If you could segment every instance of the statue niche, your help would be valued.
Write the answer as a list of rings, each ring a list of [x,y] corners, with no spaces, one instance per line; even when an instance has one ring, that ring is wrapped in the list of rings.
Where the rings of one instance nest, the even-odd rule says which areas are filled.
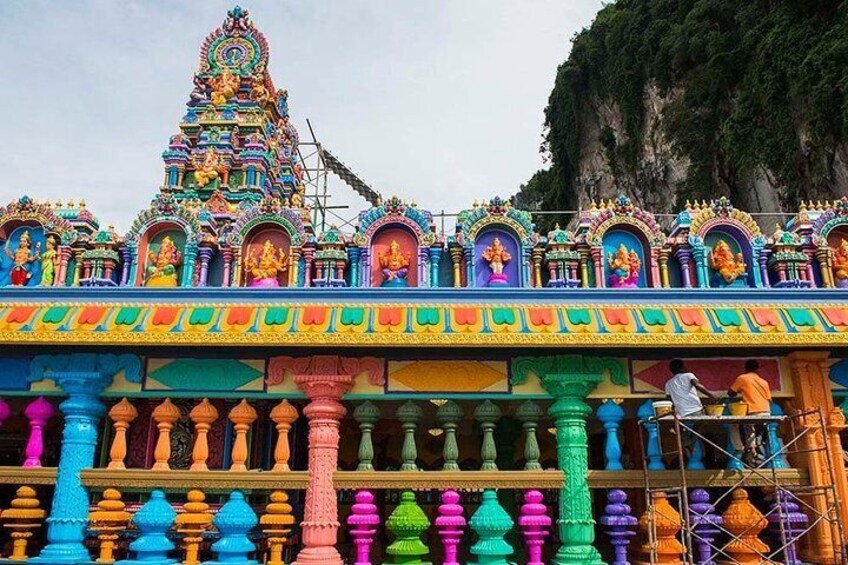
[[[284,231],[275,227],[258,230],[247,238],[243,250],[242,267],[244,275],[242,279],[245,285],[252,288],[276,288],[288,286],[290,255],[290,239]]]
[[[48,269],[48,286],[53,284],[54,270],[56,255],[56,242],[55,237],[51,237],[51,248],[43,251],[47,244],[43,230],[40,226],[22,226],[12,231],[6,241],[0,261],[0,282],[4,286],[37,286],[44,283],[43,279],[45,262]]]
[[[710,287],[716,288],[727,287],[748,287],[748,265],[738,242],[730,235],[718,232],[710,232],[705,240],[705,245],[708,249],[707,254],[707,263],[711,274],[709,280]]]
[[[521,286],[520,268],[521,256],[516,238],[506,231],[499,229],[491,229],[479,235],[474,242],[475,252],[477,263],[475,267],[475,286],[504,287],[502,286],[517,287]]]
[[[614,229],[604,233],[603,242],[604,256],[603,260],[606,283],[609,288],[633,288],[646,287],[647,283],[644,266],[645,246],[638,236],[628,231],[621,229]]]
[[[147,241],[145,253],[139,255],[146,258],[143,274],[143,286],[169,288],[179,286],[180,270],[183,259],[182,249],[185,245],[185,234],[180,231],[167,229],[158,232]]]
[[[390,228],[380,232],[374,239],[371,249],[372,257],[372,286],[393,287],[412,287],[417,286],[417,242],[414,236],[403,229]]]
[[[848,235],[834,231],[828,239],[831,254],[833,279],[834,286],[838,288],[848,288]]]

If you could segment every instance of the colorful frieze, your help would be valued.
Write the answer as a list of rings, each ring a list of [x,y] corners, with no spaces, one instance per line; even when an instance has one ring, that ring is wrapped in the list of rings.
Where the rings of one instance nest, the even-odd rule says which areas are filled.
[[[371,303],[362,305],[317,303],[295,303],[283,307],[272,303],[203,304],[155,303],[98,303],[30,304],[10,302],[0,304],[0,339],[6,343],[55,343],[254,344],[438,345],[572,345],[577,344],[620,345],[720,345],[724,344],[823,345],[843,343],[848,326],[848,310],[841,304],[794,303],[758,305],[658,304],[621,305],[616,303],[587,305],[454,303],[450,304],[413,304]]]

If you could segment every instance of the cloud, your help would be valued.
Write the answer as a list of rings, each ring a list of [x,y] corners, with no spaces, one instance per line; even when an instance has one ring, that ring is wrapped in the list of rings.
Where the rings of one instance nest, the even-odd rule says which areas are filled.
[[[270,69],[277,85],[289,89],[291,112],[304,140],[310,139],[305,120],[309,118],[320,141],[384,196],[398,194],[432,210],[458,211],[477,199],[510,194],[542,164],[538,153],[544,110],[557,67],[567,55],[573,33],[588,24],[602,4],[600,0],[543,1],[467,0],[454,2],[270,1],[243,3],[271,44]],[[203,37],[222,22],[229,2],[30,2],[6,0],[0,27],[0,70],[5,78],[0,94],[4,115],[5,144],[0,156],[0,201],[5,202],[26,193],[35,198],[84,198],[103,224],[114,223],[123,232],[155,194],[164,177],[160,155],[183,114]],[[331,181],[332,204],[351,206],[337,213],[347,219],[368,205],[339,181]]]

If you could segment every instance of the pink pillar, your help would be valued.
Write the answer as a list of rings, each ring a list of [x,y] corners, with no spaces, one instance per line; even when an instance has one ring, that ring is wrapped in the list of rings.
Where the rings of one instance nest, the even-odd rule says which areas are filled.
[[[308,446],[309,452],[308,459],[309,481],[306,492],[304,519],[302,526],[304,548],[298,556],[296,564],[342,565],[342,559],[335,547],[339,525],[336,493],[333,483],[333,474],[337,468],[340,420],[345,416],[346,410],[339,400],[352,387],[353,377],[349,375],[330,375],[295,375],[294,380],[298,387],[305,392],[310,401],[303,411],[309,422]]]
[[[2,427],[3,423],[11,416],[11,411],[10,407],[4,400],[0,399],[0,427]]]
[[[457,549],[462,539],[464,529],[466,525],[466,520],[463,516],[463,507],[459,504],[460,496],[455,490],[448,490],[441,494],[441,503],[438,508],[438,515],[435,522],[444,550],[444,558],[443,565],[459,565],[457,558]]]
[[[357,551],[355,565],[371,565],[370,555],[371,549],[380,519],[377,510],[377,506],[373,504],[374,498],[373,493],[367,490],[359,490],[355,496],[355,503],[351,509],[351,514],[347,520],[347,525],[351,526],[350,533]]]
[[[606,282],[604,278],[604,268],[603,263],[604,259],[603,254],[603,248],[592,248],[591,251],[592,260],[595,272],[595,282],[596,288],[606,288]]]
[[[43,440],[43,428],[54,413],[54,407],[43,397],[39,397],[26,406],[25,414],[29,421],[31,431],[25,450],[26,459],[23,464],[24,467],[42,467],[41,458],[44,449]]]
[[[525,504],[522,505],[518,523],[524,537],[528,552],[528,560],[527,565],[544,565],[542,558],[542,551],[545,539],[548,535],[553,520],[547,515],[547,508],[543,501],[543,494],[536,490],[531,490],[524,493]]]
[[[317,355],[309,357],[274,357],[269,362],[267,383],[271,385],[282,383],[289,375],[310,400],[302,412],[309,422],[308,447],[308,460],[309,482],[307,487],[303,521],[301,525],[304,546],[293,565],[342,565],[342,559],[335,547],[339,527],[337,501],[332,475],[337,470],[340,420],[345,416],[346,410],[340,401],[345,393],[351,389],[355,376],[367,374],[370,383],[376,385],[385,384],[383,360],[369,357],[357,358],[347,358],[330,355]]]

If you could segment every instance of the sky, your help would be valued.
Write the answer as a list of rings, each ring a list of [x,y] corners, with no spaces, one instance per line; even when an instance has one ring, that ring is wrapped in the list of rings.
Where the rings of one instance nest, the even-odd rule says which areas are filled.
[[[290,112],[303,140],[312,139],[305,121],[309,118],[319,141],[385,197],[397,195],[433,211],[455,212],[495,195],[510,196],[544,163],[540,154],[545,106],[559,65],[567,57],[574,33],[590,24],[602,0],[323,1],[258,0],[241,2],[270,43],[270,72],[278,88],[288,88]],[[0,202],[5,203],[24,194],[37,199],[83,199],[104,226],[111,223],[124,233],[157,192],[164,176],[161,154],[183,115],[203,39],[222,22],[233,1],[41,1],[3,0],[0,22],[0,100],[4,145],[0,154]],[[346,220],[368,205],[338,180],[330,183],[331,205],[351,207],[334,212]]]

